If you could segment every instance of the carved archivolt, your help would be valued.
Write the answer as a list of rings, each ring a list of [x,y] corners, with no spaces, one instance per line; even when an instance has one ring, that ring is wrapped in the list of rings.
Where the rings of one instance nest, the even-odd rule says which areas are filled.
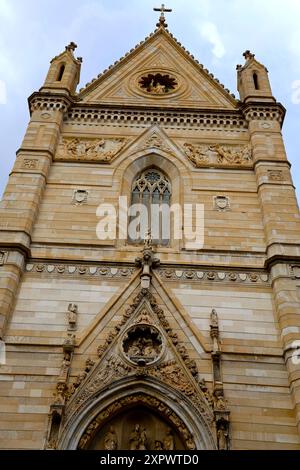
[[[136,406],[141,404],[156,410],[168,420],[176,429],[185,444],[187,450],[195,450],[196,448],[194,438],[182,420],[165,404],[158,399],[144,394],[139,394],[133,395],[118,400],[99,413],[99,414],[88,427],[81,438],[78,447],[79,449],[83,449],[87,448],[89,443],[93,438],[97,432],[98,429],[102,427],[104,423],[105,423],[123,409],[127,407]]]
[[[216,167],[229,166],[251,166],[252,162],[252,152],[249,145],[241,146],[221,145],[217,144],[211,145],[196,145],[189,143],[185,143],[183,147],[185,154],[195,167],[216,166]]]
[[[104,163],[110,163],[117,154],[121,151],[128,141],[126,138],[106,138],[90,139],[73,137],[75,138],[64,138],[58,146],[58,149],[54,160],[63,161],[75,160],[84,161],[94,161]]]

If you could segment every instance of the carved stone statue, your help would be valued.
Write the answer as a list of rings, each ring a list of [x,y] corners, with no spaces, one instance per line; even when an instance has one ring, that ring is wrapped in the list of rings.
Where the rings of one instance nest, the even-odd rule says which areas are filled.
[[[57,405],[63,405],[65,401],[65,393],[67,389],[67,387],[66,383],[62,382],[58,382],[56,389],[55,400],[54,404]]]
[[[213,309],[211,313],[211,326],[216,327],[218,327],[218,315],[215,309]]]
[[[64,354],[64,358],[62,362],[60,373],[60,378],[64,380],[66,380],[68,373],[69,368],[71,363],[71,356],[70,352],[65,352]]]
[[[144,240],[144,249],[152,249],[152,244],[151,229],[150,229],[146,232]]]
[[[113,427],[111,425],[109,429],[104,438],[104,446],[105,450],[117,450],[118,448],[118,442],[116,433]]]
[[[171,428],[170,428],[166,430],[166,435],[163,441],[164,450],[175,450],[175,443],[173,434]]]
[[[139,450],[147,450],[146,446],[147,438],[146,430],[144,427],[143,430],[141,432],[141,440]]]
[[[228,450],[228,443],[229,435],[228,430],[226,426],[222,425],[218,430],[217,433],[218,445],[218,449],[221,450]]]
[[[158,82],[154,86],[154,78],[149,85],[149,90],[151,93],[158,94],[162,94],[166,93],[166,89],[165,85],[162,84]]]
[[[131,433],[129,439],[129,450],[146,450],[146,443],[147,437],[145,428],[141,428],[140,424],[136,424],[133,431]]]
[[[154,446],[154,450],[164,450],[163,443],[161,441],[157,440],[155,440]]]
[[[219,395],[215,396],[215,409],[220,410],[226,410],[226,402],[223,396],[222,395]]]
[[[68,321],[70,328],[74,329],[76,327],[78,311],[78,305],[76,304],[70,303],[68,307]]]

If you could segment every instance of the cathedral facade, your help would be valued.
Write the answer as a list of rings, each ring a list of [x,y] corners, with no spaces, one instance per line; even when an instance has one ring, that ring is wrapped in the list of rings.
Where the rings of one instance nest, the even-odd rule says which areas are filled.
[[[167,28],[163,10],[156,30],[121,59],[77,92],[82,58],[76,58],[74,42],[52,61],[43,87],[29,97],[30,121],[0,205],[0,324],[1,346],[0,387],[0,449],[104,449],[155,450],[300,449],[300,369],[298,351],[300,340],[300,217],[281,131],[286,109],[273,97],[267,69],[247,50],[244,64],[237,66],[238,100],[176,40]],[[176,221],[167,232],[150,230],[151,211],[138,237],[134,237],[135,217],[123,205],[141,204],[159,209],[160,222],[165,219],[162,207],[172,207]],[[196,225],[199,246],[192,243],[188,235]],[[199,207],[199,226],[196,211],[185,212],[186,207]]]

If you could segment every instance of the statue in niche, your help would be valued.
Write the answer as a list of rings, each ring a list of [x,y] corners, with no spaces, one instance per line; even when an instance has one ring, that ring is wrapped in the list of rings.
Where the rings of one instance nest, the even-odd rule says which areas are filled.
[[[61,378],[66,379],[68,374],[69,369],[71,364],[71,353],[67,351],[64,354],[64,358],[61,366],[60,375]]]
[[[166,430],[166,435],[163,441],[163,449],[166,450],[175,450],[175,443],[173,433],[171,428],[170,428]]]
[[[104,446],[105,450],[117,450],[118,448],[118,442],[116,433],[113,427],[114,426],[110,426],[109,430],[106,434],[104,438]]]
[[[218,449],[221,450],[228,450],[229,446],[228,439],[229,441],[229,437],[228,428],[226,425],[222,424],[218,430],[217,432],[218,444]]]
[[[146,445],[147,437],[146,430],[144,427],[143,430],[140,424],[136,424],[133,431],[131,433],[129,439],[129,450],[146,450]]]
[[[68,307],[68,321],[70,328],[74,329],[76,325],[77,321],[78,309],[78,305],[76,304],[70,303]]]

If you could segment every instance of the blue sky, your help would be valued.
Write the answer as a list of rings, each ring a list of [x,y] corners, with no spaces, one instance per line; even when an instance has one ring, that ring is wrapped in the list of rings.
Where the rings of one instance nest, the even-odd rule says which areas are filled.
[[[134,46],[155,29],[158,14],[153,12],[153,7],[161,4],[153,0],[63,0],[0,0],[0,121],[1,143],[0,170],[0,194],[2,194],[15,158],[15,151],[19,148],[29,118],[27,98],[32,92],[39,89],[45,78],[51,58],[60,53],[71,40],[78,44],[76,55],[83,57],[83,62],[80,87],[88,82]],[[274,96],[288,109],[283,131],[289,160],[292,164],[292,175],[300,197],[300,158],[299,154],[300,116],[300,0],[170,0],[166,5],[173,8],[173,13],[168,14],[169,29],[185,47],[236,95],[236,65],[243,62],[242,54],[247,48],[256,54],[256,58],[268,67]]]

